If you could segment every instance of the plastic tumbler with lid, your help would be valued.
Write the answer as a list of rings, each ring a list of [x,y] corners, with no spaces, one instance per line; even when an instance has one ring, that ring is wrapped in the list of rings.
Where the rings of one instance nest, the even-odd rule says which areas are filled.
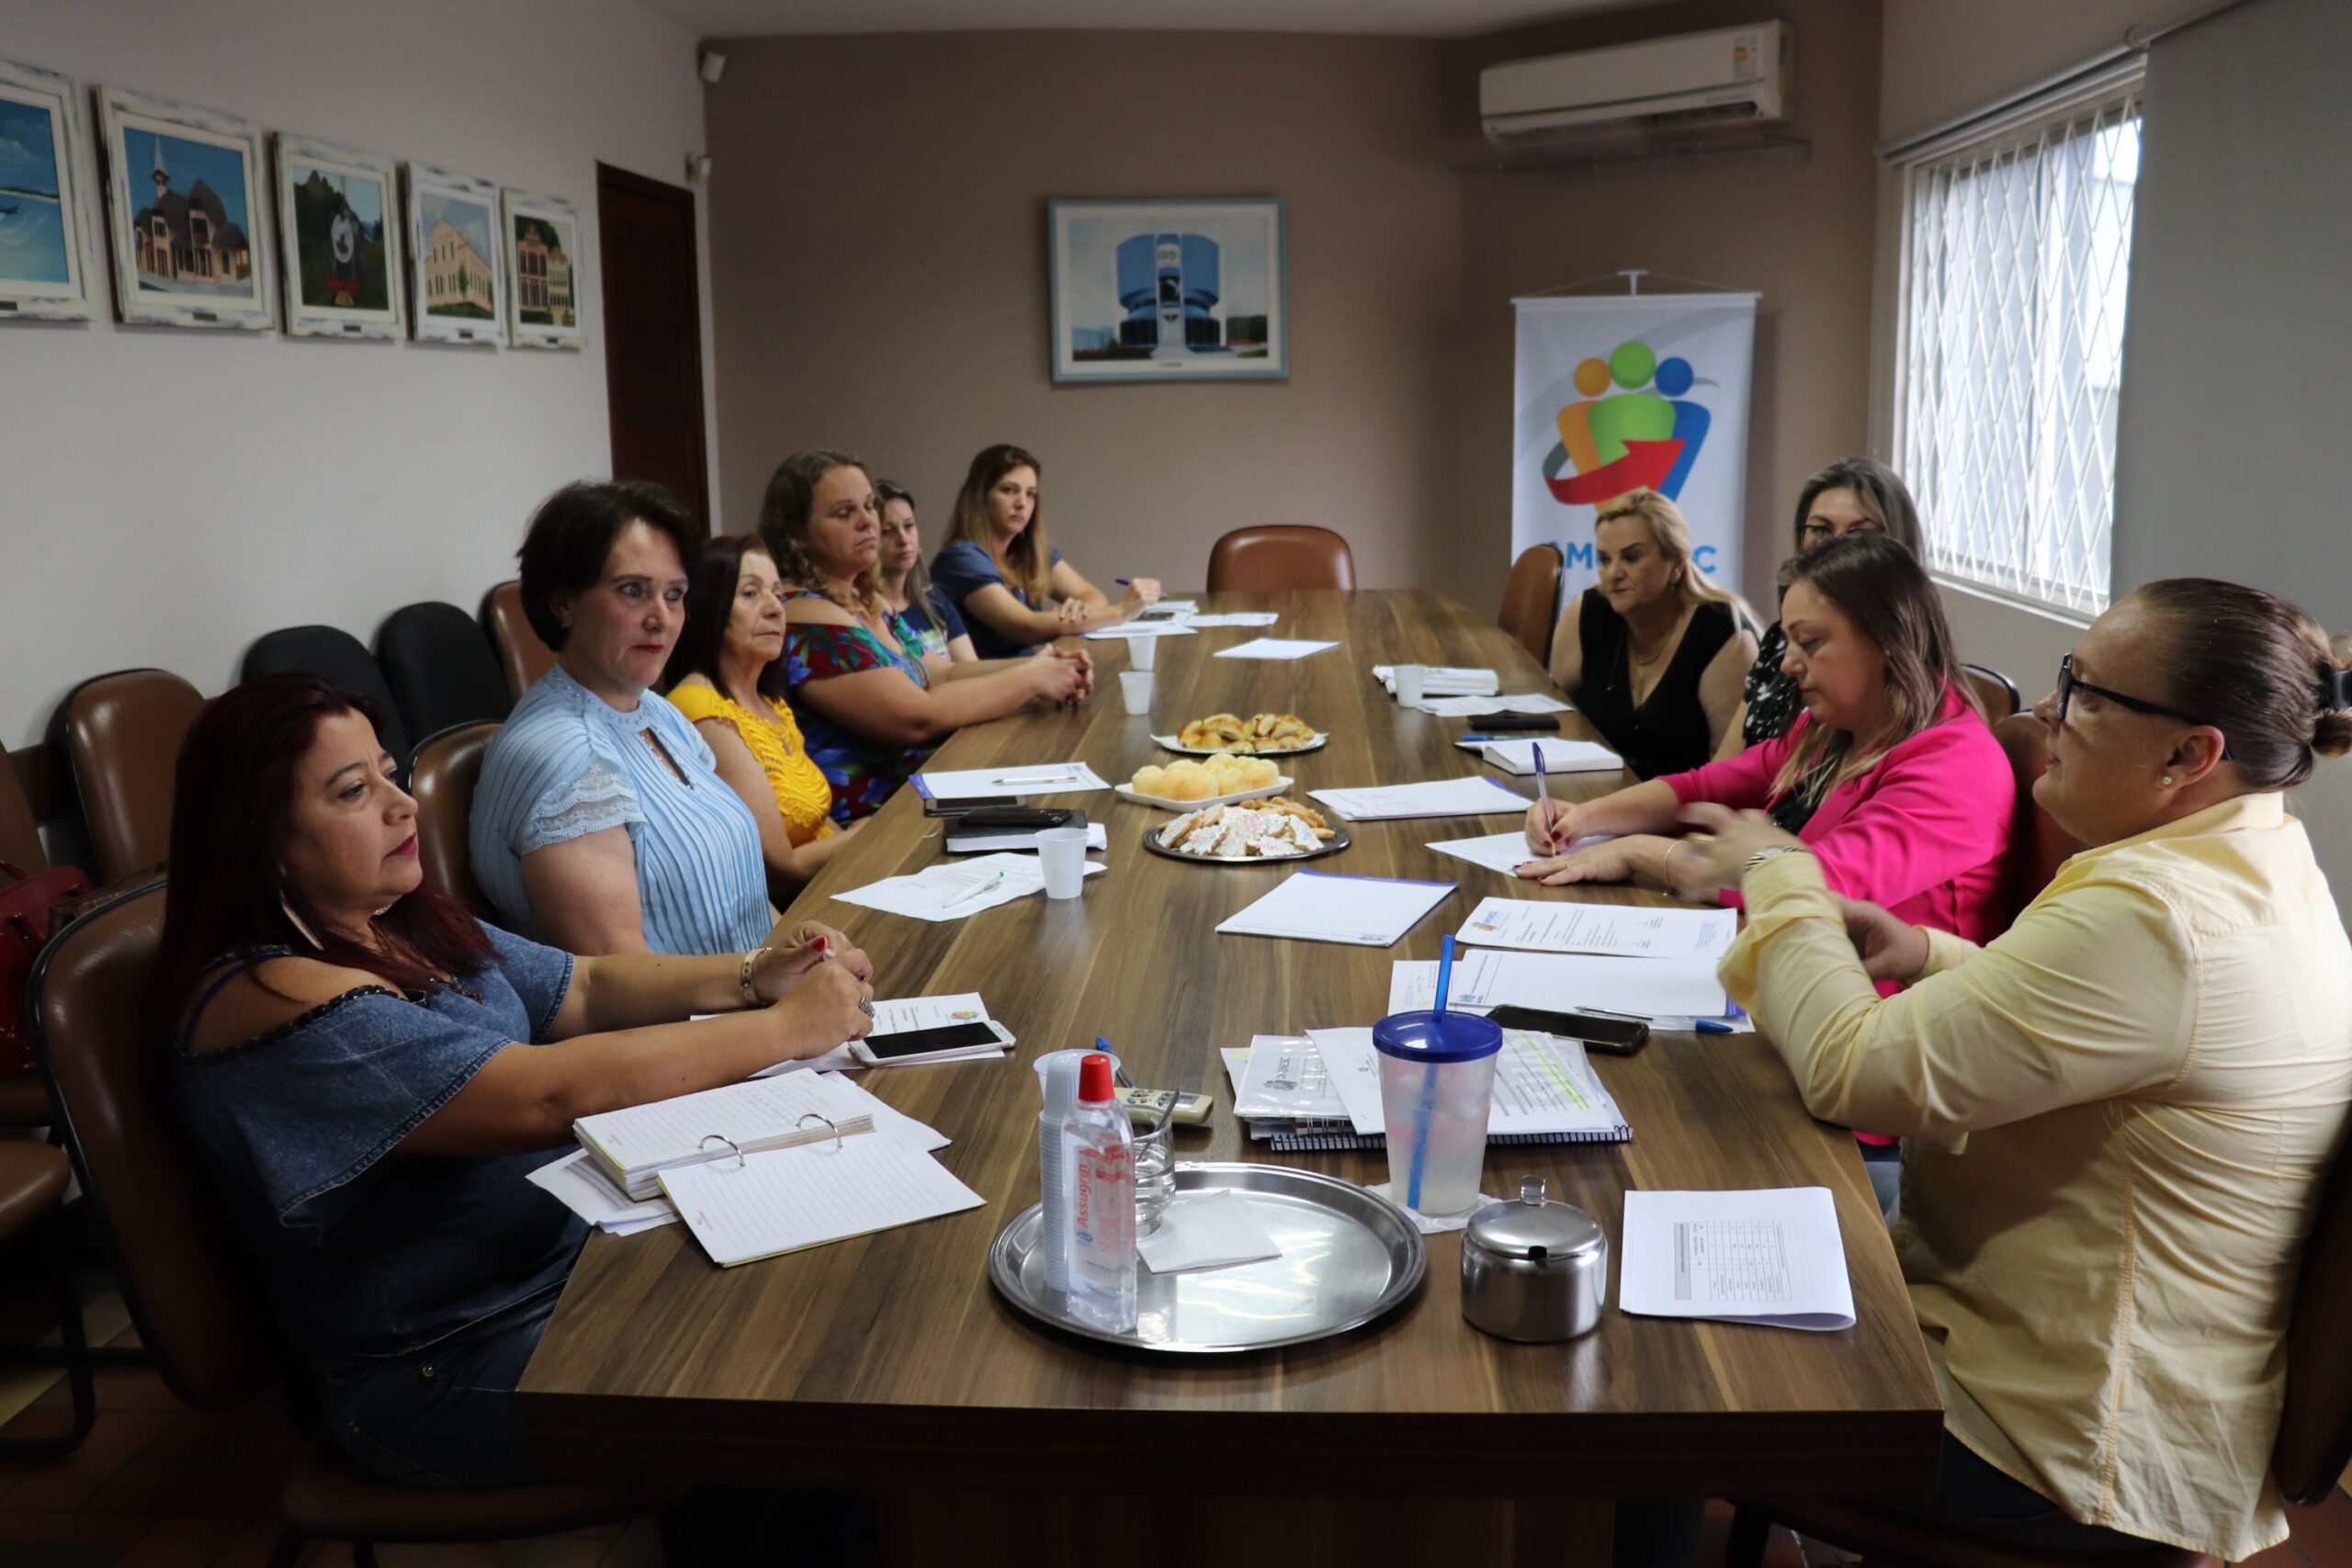
[[[1497,1058],[1503,1039],[1500,1027],[1486,1018],[1456,1011],[1411,1011],[1389,1015],[1374,1025],[1374,1041],[1379,1054],[1383,1111],[1391,1178],[1389,1195],[1397,1203],[1430,1216],[1459,1214],[1477,1204]]]

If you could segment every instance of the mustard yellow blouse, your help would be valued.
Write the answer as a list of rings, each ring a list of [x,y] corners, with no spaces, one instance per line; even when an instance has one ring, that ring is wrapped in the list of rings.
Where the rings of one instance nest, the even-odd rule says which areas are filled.
[[[682,683],[667,694],[668,700],[691,721],[720,719],[735,728],[760,764],[772,787],[791,842],[796,846],[831,835],[837,829],[831,818],[831,789],[823,773],[809,757],[794,716],[785,702],[763,698],[761,712],[747,708],[697,681]]]

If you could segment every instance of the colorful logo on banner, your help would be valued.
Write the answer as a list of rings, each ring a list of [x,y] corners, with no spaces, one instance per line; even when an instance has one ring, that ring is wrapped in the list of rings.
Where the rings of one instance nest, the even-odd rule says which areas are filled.
[[[1685,398],[1697,380],[1690,363],[1679,356],[1659,360],[1648,344],[1630,340],[1618,345],[1606,359],[1586,358],[1574,368],[1573,382],[1583,400],[1561,409],[1555,418],[1561,439],[1544,461],[1544,479],[1553,496],[1563,504],[1593,505],[1638,488],[1648,488],[1676,499],[1692,468],[1713,420],[1707,407]]]

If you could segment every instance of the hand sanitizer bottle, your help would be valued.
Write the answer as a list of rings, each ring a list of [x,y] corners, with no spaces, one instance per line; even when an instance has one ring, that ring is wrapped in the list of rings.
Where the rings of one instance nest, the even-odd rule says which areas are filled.
[[[1069,1252],[1068,1309],[1073,1320],[1114,1334],[1132,1331],[1137,1320],[1136,1224],[1132,1132],[1125,1113],[1115,1102],[1112,1064],[1108,1055],[1091,1052],[1080,1063],[1077,1103],[1068,1125],[1068,1167],[1072,1188]]]

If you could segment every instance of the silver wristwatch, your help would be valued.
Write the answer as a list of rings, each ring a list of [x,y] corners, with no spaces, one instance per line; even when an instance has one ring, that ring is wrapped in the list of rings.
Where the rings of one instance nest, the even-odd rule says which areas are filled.
[[[1775,857],[1791,854],[1811,854],[1809,848],[1800,844],[1771,844],[1755,852],[1744,863],[1741,874],[1743,882],[1764,863]]]

